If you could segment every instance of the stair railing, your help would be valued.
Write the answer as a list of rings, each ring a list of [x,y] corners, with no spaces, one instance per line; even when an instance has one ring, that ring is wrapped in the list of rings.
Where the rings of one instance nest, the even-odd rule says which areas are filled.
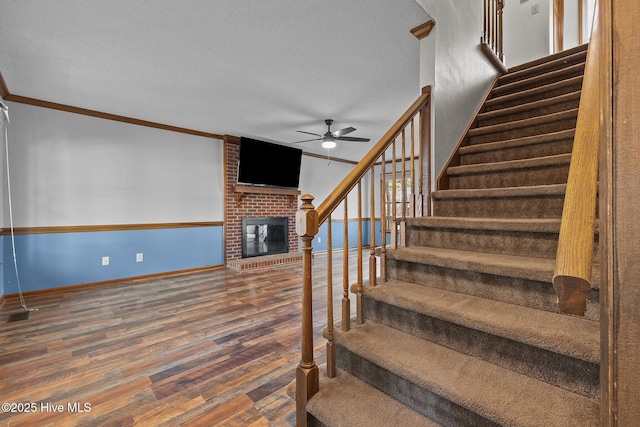
[[[302,317],[302,333],[301,360],[296,370],[296,426],[307,426],[306,402],[319,390],[319,370],[313,358],[312,279],[312,241],[323,223],[327,223],[327,293],[328,301],[326,338],[327,376],[331,378],[336,375],[336,361],[334,337],[333,286],[333,240],[332,215],[342,203],[343,215],[343,287],[341,330],[348,331],[351,327],[349,290],[356,295],[356,324],[364,324],[363,269],[363,252],[368,245],[369,255],[369,286],[376,286],[378,279],[378,267],[376,259],[380,257],[380,280],[384,281],[386,276],[386,246],[394,248],[405,244],[405,222],[407,217],[431,215],[430,203],[431,121],[431,87],[424,87],[420,96],[320,205],[317,209],[312,205],[313,196],[306,194],[301,197],[303,203],[296,215],[296,230],[302,241],[303,262]],[[348,197],[354,188],[357,201],[357,241],[355,245],[357,252],[357,282],[349,286],[349,222]],[[363,231],[363,190],[368,176],[370,187],[369,237],[367,244]],[[387,179],[387,166],[391,165],[391,178]],[[378,213],[376,218],[376,192],[379,200]],[[376,184],[378,172],[381,185]],[[407,137],[410,152],[407,156]],[[379,237],[375,224],[379,223]],[[402,177],[396,178],[399,170]],[[387,232],[391,239],[387,243]]]
[[[484,0],[483,13],[483,34],[481,38],[481,46],[482,50],[500,72],[506,72],[503,44],[503,18],[504,0]]]
[[[559,309],[563,312],[583,316],[586,310],[587,302],[591,287],[592,259],[596,216],[600,127],[600,67],[601,60],[600,31],[597,24],[598,16],[596,6],[591,40],[588,49],[581,96],[563,209],[553,281],[553,285],[558,297]]]

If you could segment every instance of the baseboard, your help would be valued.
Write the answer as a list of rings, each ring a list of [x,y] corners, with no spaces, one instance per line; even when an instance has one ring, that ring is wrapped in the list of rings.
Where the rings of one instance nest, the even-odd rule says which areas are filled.
[[[91,287],[102,286],[117,283],[142,280],[156,278],[160,278],[183,275],[216,270],[225,268],[225,265],[214,265],[212,266],[200,267],[196,268],[145,275],[128,277],[103,281],[58,287],[46,289],[22,292],[24,297],[45,295],[49,293],[62,292],[72,290],[82,289]],[[0,308],[6,299],[10,299],[19,297],[19,293],[15,293],[1,296],[2,301]]]

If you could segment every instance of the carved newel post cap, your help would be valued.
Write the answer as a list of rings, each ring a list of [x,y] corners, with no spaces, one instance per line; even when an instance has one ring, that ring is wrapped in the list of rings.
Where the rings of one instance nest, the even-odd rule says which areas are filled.
[[[300,197],[303,202],[303,204],[299,208],[305,210],[314,209],[312,202],[315,198],[311,195],[309,194],[305,194],[300,196]]]
[[[301,196],[303,203],[300,208],[296,213],[296,232],[301,237],[312,237],[316,235],[318,231],[318,214],[311,202],[314,200],[314,197],[308,194],[305,194]]]

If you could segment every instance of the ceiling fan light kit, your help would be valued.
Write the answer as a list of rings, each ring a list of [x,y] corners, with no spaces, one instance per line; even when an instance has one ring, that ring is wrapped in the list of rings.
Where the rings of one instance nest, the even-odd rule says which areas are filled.
[[[334,139],[324,139],[322,143],[322,147],[328,149],[334,148],[336,147],[336,143]]]
[[[333,120],[331,119],[326,119],[325,123],[327,126],[327,131],[324,135],[303,131],[297,131],[297,132],[316,136],[316,138],[293,142],[293,144],[314,141],[322,141],[322,147],[326,149],[336,148],[337,141],[364,142],[370,141],[370,138],[347,137],[343,136],[356,130],[355,128],[349,127],[332,132],[331,127]]]

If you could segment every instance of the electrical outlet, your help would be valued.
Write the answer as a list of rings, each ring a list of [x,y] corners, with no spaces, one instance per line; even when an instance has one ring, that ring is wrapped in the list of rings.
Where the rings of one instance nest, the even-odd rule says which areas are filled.
[[[136,262],[143,262],[144,258],[144,257],[143,253],[136,253]]]
[[[103,256],[102,259],[102,266],[108,266],[110,262],[109,256]]]
[[[531,8],[531,14],[534,15],[539,13],[539,4],[535,3],[537,4],[532,5]]]

